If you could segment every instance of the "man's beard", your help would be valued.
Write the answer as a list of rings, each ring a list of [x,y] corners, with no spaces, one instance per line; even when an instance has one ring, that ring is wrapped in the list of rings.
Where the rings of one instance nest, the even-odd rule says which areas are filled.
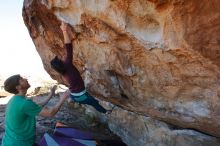
[[[30,88],[30,84],[28,82],[24,87],[23,85],[23,90],[28,90]]]
[[[27,87],[27,89],[30,88],[30,84],[28,82]]]

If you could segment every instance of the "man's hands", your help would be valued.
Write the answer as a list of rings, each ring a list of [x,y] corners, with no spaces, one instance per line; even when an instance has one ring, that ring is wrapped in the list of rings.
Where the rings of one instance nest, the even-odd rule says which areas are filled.
[[[71,91],[67,90],[61,95],[60,100],[66,101],[65,100],[70,96],[70,92]]]
[[[68,90],[65,92],[64,92],[60,98],[60,99],[56,105],[50,108],[49,108],[45,106],[41,111],[39,114],[40,116],[47,117],[52,117],[58,112],[62,105],[69,96],[70,95],[70,91]],[[55,90],[53,86],[52,90],[53,89]]]
[[[50,89],[51,91],[51,96],[54,96],[55,94],[56,88],[57,90],[57,85],[55,85]]]
[[[60,100],[65,100],[69,97],[70,93],[70,92],[71,91],[67,90],[61,95]],[[55,94],[56,88],[57,90],[57,85],[54,85],[51,89],[51,93],[50,91],[51,96],[54,96]]]

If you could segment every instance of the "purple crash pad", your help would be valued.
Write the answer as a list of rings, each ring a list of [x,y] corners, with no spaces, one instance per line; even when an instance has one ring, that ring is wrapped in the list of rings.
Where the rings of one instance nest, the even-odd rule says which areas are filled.
[[[39,146],[87,146],[79,142],[69,138],[61,137],[53,135],[54,136],[49,136],[47,133],[47,135],[45,134],[41,140],[39,144]]]
[[[93,140],[93,136],[92,133],[84,131],[78,130],[73,128],[67,127],[56,127],[54,131],[54,135],[67,137],[79,139],[89,140]]]

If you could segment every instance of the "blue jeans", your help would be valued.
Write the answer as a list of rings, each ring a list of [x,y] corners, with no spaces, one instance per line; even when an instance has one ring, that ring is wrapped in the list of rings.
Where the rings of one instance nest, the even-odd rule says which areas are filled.
[[[70,95],[71,99],[75,101],[76,102],[77,102],[81,104],[85,104],[93,106],[96,110],[102,113],[106,113],[108,111],[100,105],[98,101],[99,100],[97,100],[93,97],[87,92],[81,96],[86,96],[87,98],[85,100],[81,101],[77,101],[74,99],[78,97],[76,96]]]

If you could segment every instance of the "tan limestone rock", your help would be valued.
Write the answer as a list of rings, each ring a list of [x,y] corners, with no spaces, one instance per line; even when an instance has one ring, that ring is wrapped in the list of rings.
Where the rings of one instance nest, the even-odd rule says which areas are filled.
[[[220,42],[220,1],[216,0],[209,1],[205,0],[200,1],[178,0],[148,0],[123,0],[62,0],[25,0],[24,4],[23,13],[24,20],[38,52],[41,57],[45,68],[52,77],[60,82],[64,82],[58,74],[50,68],[50,60],[56,55],[60,57],[64,57],[65,53],[63,46],[63,38],[59,27],[61,20],[71,24],[78,34],[77,40],[73,41],[74,47],[73,62],[82,74],[87,88],[92,94],[102,99],[113,103],[119,105],[125,109],[153,117],[166,122],[186,128],[196,129],[215,136],[220,137],[220,66],[219,62]]]

